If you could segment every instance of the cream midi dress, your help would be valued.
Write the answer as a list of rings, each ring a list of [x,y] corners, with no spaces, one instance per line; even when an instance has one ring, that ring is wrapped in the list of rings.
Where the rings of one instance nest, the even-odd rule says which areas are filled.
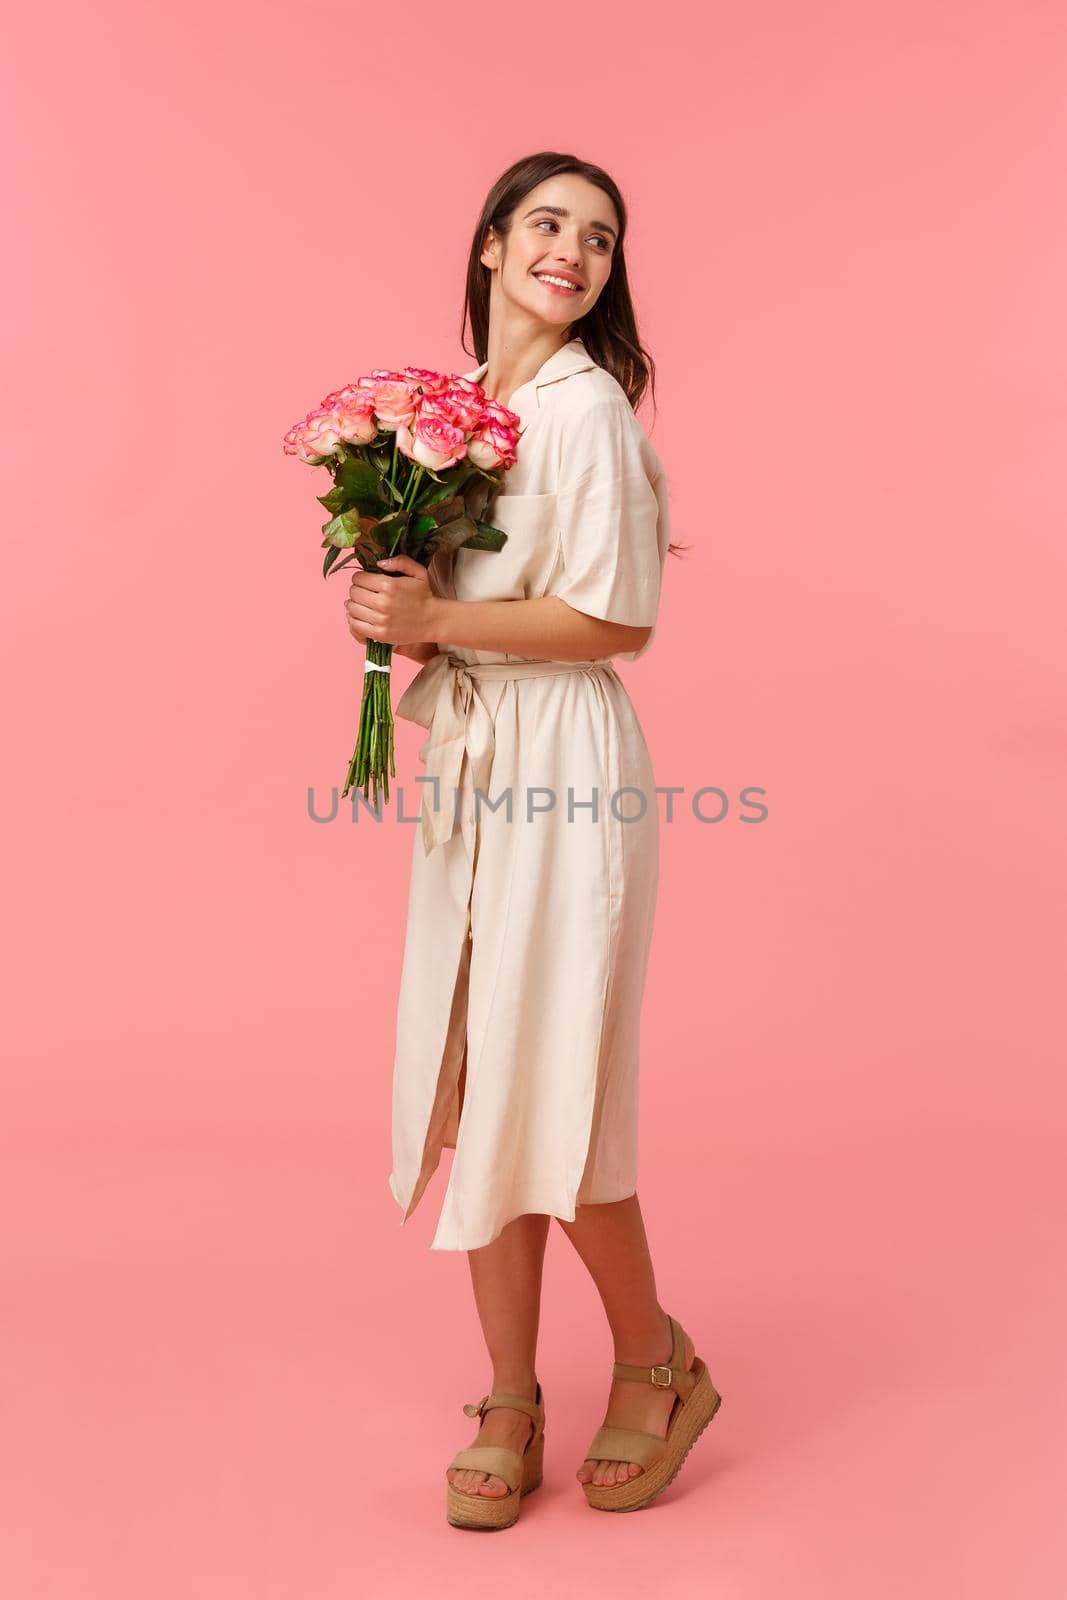
[[[609,657],[565,663],[442,644],[401,696],[394,711],[424,727],[422,805],[414,840],[393,1066],[391,1192],[408,1220],[447,1147],[454,1152],[431,1249],[467,1250],[487,1245],[518,1214],[545,1213],[573,1221],[577,1204],[621,1200],[636,1191],[640,1012],[659,881],[659,819],[650,754],[632,702]],[[430,562],[434,591],[465,601],[559,597],[586,615],[654,629],[643,647],[620,658],[636,661],[652,644],[670,533],[664,468],[620,386],[576,337],[552,355],[508,403],[523,425],[516,460],[487,516],[509,535],[501,552],[463,550]],[[488,362],[465,375],[481,379]]]

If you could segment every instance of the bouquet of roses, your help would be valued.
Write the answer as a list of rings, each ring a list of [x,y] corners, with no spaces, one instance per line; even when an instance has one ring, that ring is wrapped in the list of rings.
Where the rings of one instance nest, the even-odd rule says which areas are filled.
[[[409,366],[399,371],[379,369],[332,393],[284,436],[284,450],[307,464],[328,468],[334,487],[318,499],[331,516],[323,528],[324,578],[357,560],[365,571],[379,571],[379,561],[400,553],[427,565],[435,553],[465,547],[498,552],[508,536],[483,520],[489,499],[516,458],[520,418],[467,378]],[[379,783],[389,799],[388,774],[394,775],[394,729],[389,683],[393,645],[368,639],[358,737],[341,798],[355,785],[377,805]]]

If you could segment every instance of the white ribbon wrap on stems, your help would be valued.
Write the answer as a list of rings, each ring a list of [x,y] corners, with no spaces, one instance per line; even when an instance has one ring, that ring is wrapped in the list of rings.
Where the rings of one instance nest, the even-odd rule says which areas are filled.
[[[365,671],[372,671],[391,672],[391,664],[381,664],[366,660],[365,663]]]

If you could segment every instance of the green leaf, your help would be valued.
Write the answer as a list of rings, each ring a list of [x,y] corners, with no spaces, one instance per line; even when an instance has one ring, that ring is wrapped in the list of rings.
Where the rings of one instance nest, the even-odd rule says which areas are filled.
[[[465,514],[461,515],[438,527],[426,542],[426,548],[432,547],[434,551],[453,551],[465,545],[477,532],[475,525]]]
[[[464,487],[463,495],[467,513],[474,521],[484,517],[500,485],[497,478],[481,473]]]
[[[420,513],[414,515],[408,529],[409,537],[413,543],[421,543],[426,535],[438,527],[438,522],[434,517]]]
[[[321,505],[333,515],[350,508],[352,504],[351,497],[341,488],[336,486],[325,495],[316,497]]]
[[[376,552],[373,557],[375,563],[386,555],[401,553],[410,553],[406,548],[407,541],[405,537],[412,514],[409,509],[396,511],[381,519],[371,528],[365,528],[364,538],[368,541],[368,547]]]
[[[351,548],[359,537],[361,532],[358,513],[354,510],[349,510],[335,516],[321,529],[325,543],[339,549]]]
[[[482,521],[476,521],[477,533],[475,537],[467,541],[466,548],[493,551],[499,551],[507,541],[508,535],[504,532]]]
[[[442,526],[457,516],[465,513],[467,509],[462,495],[456,495],[435,505],[433,509],[433,519],[436,526]]]
[[[440,486],[425,496],[419,496],[420,509],[429,508],[455,495],[477,470],[473,464],[450,470],[445,480],[437,479]]]
[[[346,567],[357,562],[357,552],[353,551],[332,565],[331,569],[327,571],[324,563],[324,577],[335,575]],[[337,550],[333,550],[329,553],[335,556],[339,556],[341,552]]]
[[[342,464],[337,473],[334,492],[343,491],[350,505],[369,515],[382,515],[387,509],[389,501],[395,498],[395,493],[372,464],[360,457],[352,455],[348,457]]]
[[[345,459],[338,472],[337,481],[351,493],[377,495],[379,475],[371,464],[361,457],[352,455]]]
[[[450,552],[463,548],[499,551],[507,541],[506,533],[474,520],[464,514],[454,518],[441,526],[425,540],[421,550],[432,554],[438,551]]]

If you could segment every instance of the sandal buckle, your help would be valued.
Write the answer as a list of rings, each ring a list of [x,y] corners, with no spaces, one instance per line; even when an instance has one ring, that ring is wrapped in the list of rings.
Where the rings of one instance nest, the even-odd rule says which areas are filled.
[[[485,1402],[488,1396],[484,1396],[478,1404],[470,1403],[464,1404],[463,1409],[464,1414],[472,1418],[482,1415]]]
[[[668,1366],[652,1366],[651,1371],[651,1381],[654,1386],[662,1388],[672,1387],[673,1379],[672,1369]]]

